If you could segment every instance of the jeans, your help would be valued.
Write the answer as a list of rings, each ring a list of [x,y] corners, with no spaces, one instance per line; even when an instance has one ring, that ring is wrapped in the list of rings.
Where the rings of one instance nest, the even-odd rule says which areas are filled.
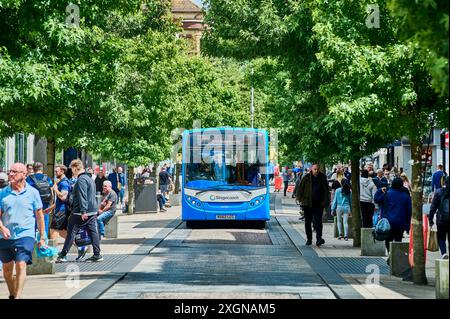
[[[448,244],[449,234],[449,224],[439,223],[437,225],[437,232],[438,242],[441,254],[442,255],[447,253],[446,242],[446,240]]]
[[[123,203],[124,195],[125,191],[123,187],[122,188],[119,192],[118,195],[118,199],[121,205],[123,205]]]
[[[97,220],[99,233],[101,236],[104,236],[104,232],[105,226],[114,215],[114,214],[115,213],[110,210],[108,210],[97,216]]]
[[[312,232],[311,223],[313,223],[316,234],[317,241],[318,241],[323,238],[322,237],[323,223],[322,225],[323,207],[314,207],[316,206],[310,207],[306,207],[305,205],[304,209],[305,223],[305,229],[308,241],[312,241]]]
[[[288,181],[284,181],[284,196],[286,196],[286,194],[288,187],[289,182]]]
[[[160,210],[162,210],[163,209],[166,202],[166,200],[164,196],[163,195],[159,195],[158,193],[157,198],[159,205]]]
[[[93,252],[95,256],[100,256],[100,247],[98,230],[97,221],[97,216],[95,215],[91,216],[85,221],[82,220],[81,215],[77,215],[71,214],[68,221],[68,227],[67,234],[61,254],[64,256],[67,254],[71,247],[78,231],[81,227],[85,227],[90,237],[92,242]]]
[[[350,207],[348,206],[338,206],[337,209],[337,223],[339,236],[342,236],[342,226],[341,217],[343,221],[344,234],[344,237],[348,237],[348,216],[350,211]]]

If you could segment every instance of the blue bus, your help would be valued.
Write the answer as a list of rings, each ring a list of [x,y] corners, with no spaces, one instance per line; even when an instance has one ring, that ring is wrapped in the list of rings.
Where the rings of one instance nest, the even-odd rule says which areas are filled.
[[[205,128],[201,129],[187,130],[183,132],[182,164],[182,220],[187,222],[187,227],[192,227],[195,221],[228,220],[240,220],[251,221],[260,228],[265,228],[266,221],[270,219],[268,160],[268,135],[266,130],[243,128]]]

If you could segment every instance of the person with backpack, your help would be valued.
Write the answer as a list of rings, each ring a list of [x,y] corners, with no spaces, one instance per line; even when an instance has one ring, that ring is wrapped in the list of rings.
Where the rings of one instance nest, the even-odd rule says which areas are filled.
[[[392,182],[391,188],[388,189],[383,187],[375,193],[374,201],[380,206],[381,218],[386,218],[390,225],[390,232],[385,241],[386,247],[389,253],[389,246],[391,241],[401,242],[405,231],[409,233],[412,214],[412,202],[408,190],[403,187],[403,180],[397,176]]]
[[[70,164],[73,174],[77,179],[72,191],[73,201],[70,216],[68,222],[67,236],[64,243],[64,246],[58,256],[56,262],[63,262],[67,261],[66,256],[72,245],[80,229],[85,229],[93,248],[94,255],[86,260],[89,262],[99,262],[103,261],[103,257],[100,254],[101,251],[97,223],[97,217],[98,207],[96,197],[96,191],[95,184],[91,177],[87,174],[84,168],[83,163],[80,159],[75,159]]]
[[[53,190],[56,198],[55,203],[55,209],[52,215],[52,219],[50,227],[50,234],[49,238],[56,238],[59,236],[66,238],[67,232],[67,223],[70,212],[69,206],[67,202],[69,201],[69,194],[71,191],[71,184],[69,180],[65,175],[67,167],[63,165],[57,165],[55,169],[55,173],[56,181],[53,186]]]
[[[350,184],[346,179],[342,179],[342,187],[337,188],[335,191],[333,200],[331,208],[333,215],[337,215],[338,237],[339,240],[342,239],[342,225],[344,229],[344,240],[348,242],[348,218],[351,211],[351,188]]]
[[[447,252],[446,246],[446,242],[449,243],[449,211],[449,177],[446,175],[444,187],[440,188],[436,191],[431,204],[430,211],[428,218],[429,218],[430,227],[432,227],[434,223],[433,219],[436,214],[437,235],[440,251],[443,259],[449,259]]]
[[[30,175],[26,178],[26,182],[36,189],[37,189],[40,195],[43,206],[44,217],[45,225],[45,230],[46,234],[49,234],[49,226],[50,218],[49,214],[54,207],[54,200],[53,183],[50,177],[43,173],[43,164],[39,162],[35,162],[33,165],[34,174]]]

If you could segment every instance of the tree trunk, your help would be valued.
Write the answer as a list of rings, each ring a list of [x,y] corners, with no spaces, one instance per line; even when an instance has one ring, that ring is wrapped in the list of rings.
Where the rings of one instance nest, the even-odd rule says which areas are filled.
[[[134,214],[134,199],[135,201],[134,194],[134,167],[128,166],[127,173],[128,196],[128,215],[130,215]]]
[[[361,225],[362,225],[361,221],[360,198],[360,181],[359,177],[360,173],[359,164],[359,159],[352,159],[351,164],[351,172],[352,194],[352,224],[351,226],[353,230],[353,247],[361,247]]]
[[[422,143],[411,139],[411,157],[413,161],[412,170],[412,229],[411,229],[413,237],[413,262],[414,264],[412,268],[413,272],[413,282],[416,284],[427,284],[425,265],[424,239],[423,236],[423,212],[422,208],[423,202],[422,175],[422,161],[421,157],[422,153]]]
[[[176,164],[175,167],[175,174],[176,176],[175,181],[175,185],[174,194],[179,194],[180,186],[180,181],[181,171],[182,169],[181,164]]]
[[[56,144],[54,139],[52,138],[47,138],[47,162],[46,169],[45,173],[53,180],[54,176],[55,162],[55,154]]]

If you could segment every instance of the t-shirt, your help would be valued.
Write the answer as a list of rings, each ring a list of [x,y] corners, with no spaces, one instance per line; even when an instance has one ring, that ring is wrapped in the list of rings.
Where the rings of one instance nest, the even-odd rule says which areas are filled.
[[[164,171],[161,171],[159,174],[160,185],[169,185],[170,181],[168,180],[172,177],[171,176],[168,172]]]
[[[115,191],[111,189],[111,190],[107,195],[103,195],[102,199],[102,203],[104,200],[106,205],[110,200],[112,202],[111,206],[109,210],[113,213],[117,212],[116,211],[116,209],[117,195]]]
[[[24,189],[18,193],[12,190],[10,185],[0,191],[0,207],[2,214],[2,222],[9,230],[11,235],[10,239],[15,240],[20,238],[29,237],[35,238],[35,222],[36,224],[35,212],[43,207],[39,192],[27,183],[26,182]],[[4,238],[3,237],[0,233],[0,238]]]
[[[53,186],[53,182],[50,177],[41,173],[36,173],[38,174],[33,174],[36,179],[38,180],[42,180],[46,177],[48,183],[51,188]],[[30,185],[36,189],[37,189],[36,185],[30,175],[26,178],[26,182]],[[49,207],[51,205],[48,203],[43,203],[43,208],[45,209]]]
[[[342,187],[341,183],[338,180],[334,180],[331,187],[332,190],[336,190]]]
[[[61,192],[65,192],[69,193],[71,187],[67,178],[64,178],[63,180],[58,183],[58,191]],[[66,211],[66,205],[64,200],[64,202],[57,196],[56,195],[55,207],[55,211],[57,212],[62,211]],[[68,200],[66,197],[66,201]]]

